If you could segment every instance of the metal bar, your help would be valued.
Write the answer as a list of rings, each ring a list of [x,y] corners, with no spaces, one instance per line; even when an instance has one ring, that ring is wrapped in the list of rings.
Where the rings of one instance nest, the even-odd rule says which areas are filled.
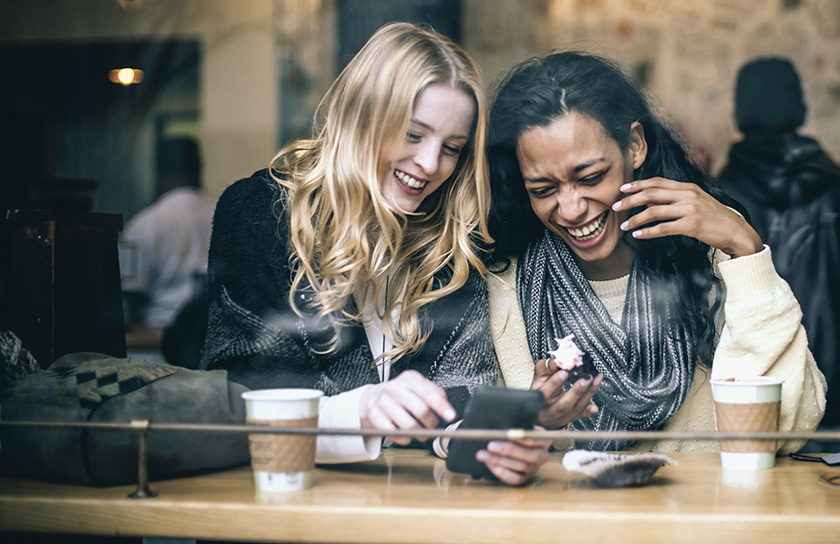
[[[544,439],[558,440],[563,439],[603,441],[612,440],[702,440],[706,441],[729,440],[809,440],[840,441],[840,432],[832,431],[729,432],[709,431],[571,431],[567,430],[547,431],[536,431],[517,429],[460,429],[452,430],[436,429],[390,430],[308,427],[287,428],[278,426],[221,424],[167,423],[149,423],[143,428],[146,434],[155,431],[199,432],[212,433],[322,435],[350,435],[376,437],[413,437],[424,439],[443,437],[471,440]],[[22,427],[116,431],[137,431],[133,423],[100,422],[4,421],[0,421],[0,427],[18,428]]]

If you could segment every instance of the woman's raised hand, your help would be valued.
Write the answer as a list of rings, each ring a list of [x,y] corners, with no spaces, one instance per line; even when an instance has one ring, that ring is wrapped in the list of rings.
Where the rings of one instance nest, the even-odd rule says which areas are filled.
[[[611,206],[614,211],[645,208],[621,225],[621,229],[632,233],[633,237],[640,239],[648,239],[676,235],[690,236],[712,247],[719,249],[734,258],[760,252],[763,247],[760,237],[741,215],[721,203],[694,183],[685,183],[657,177],[625,184],[620,189],[626,196]]]
[[[362,427],[384,430],[436,429],[440,418],[449,423],[455,419],[456,411],[448,401],[444,390],[417,371],[407,370],[388,381],[374,385],[366,390],[362,398],[360,415]],[[390,437],[391,441],[397,444],[406,445],[412,441],[410,437]]]
[[[537,361],[531,387],[542,392],[546,400],[539,415],[539,423],[547,429],[554,429],[561,428],[575,420],[589,417],[598,412],[598,407],[590,402],[594,394],[597,390],[603,378],[601,374],[588,378],[582,378],[575,382],[566,392],[562,387],[568,378],[568,372],[564,370],[558,370],[546,359]]]

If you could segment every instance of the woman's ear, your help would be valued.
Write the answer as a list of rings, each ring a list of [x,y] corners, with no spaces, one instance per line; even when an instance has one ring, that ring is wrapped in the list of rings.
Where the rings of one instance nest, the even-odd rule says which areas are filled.
[[[628,148],[631,154],[632,162],[634,170],[638,169],[645,161],[647,153],[647,145],[644,133],[644,128],[638,121],[634,121],[630,127],[629,142]]]

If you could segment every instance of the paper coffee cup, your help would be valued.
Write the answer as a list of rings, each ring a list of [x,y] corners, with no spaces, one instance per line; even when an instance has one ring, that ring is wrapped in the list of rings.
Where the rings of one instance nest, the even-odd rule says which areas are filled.
[[[763,376],[756,377],[716,379],[711,380],[717,427],[718,431],[727,432],[778,432],[782,379]],[[755,470],[773,468],[777,449],[775,440],[720,440],[721,463],[724,469]]]
[[[315,463],[315,455],[316,435],[275,434],[249,433],[250,453],[256,488],[261,491],[290,491],[307,489],[312,486],[312,474]],[[288,427],[317,427],[319,399],[324,395],[322,391],[311,389],[268,389],[243,392],[242,397],[245,401],[247,424],[266,425]]]

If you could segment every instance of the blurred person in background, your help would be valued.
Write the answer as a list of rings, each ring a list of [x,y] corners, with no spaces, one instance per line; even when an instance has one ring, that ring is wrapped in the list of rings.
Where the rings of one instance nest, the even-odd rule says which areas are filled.
[[[140,211],[127,223],[121,243],[122,290],[129,352],[135,347],[143,351],[138,354],[147,360],[159,357],[161,337],[165,328],[173,323],[178,313],[204,286],[214,206],[200,191],[201,162],[198,145],[189,138],[174,138],[161,141],[157,150],[156,165],[158,198],[154,203]]]
[[[719,175],[724,191],[743,204],[749,213],[749,219],[760,236],[772,249],[773,260],[779,273],[790,285],[802,308],[803,318],[811,350],[828,383],[827,407],[820,429],[840,428],[840,283],[835,279],[840,266],[840,169],[823,150],[817,140],[796,133],[805,120],[807,110],[799,77],[792,63],[784,58],[762,57],[746,63],[738,72],[735,95],[735,119],[744,139],[731,146],[726,164]],[[839,444],[818,446],[821,451],[836,450]]]

